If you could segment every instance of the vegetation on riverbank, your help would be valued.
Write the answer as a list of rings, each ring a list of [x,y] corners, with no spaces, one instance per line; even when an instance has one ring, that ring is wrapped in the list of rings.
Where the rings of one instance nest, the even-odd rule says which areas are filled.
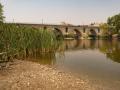
[[[100,24],[100,28],[102,31],[102,36],[105,37],[110,38],[114,37],[112,38],[116,37],[114,38],[120,38],[120,14],[116,14],[118,15],[115,15],[111,17],[108,18],[107,23]]]
[[[10,59],[17,58],[22,58],[22,59],[29,56],[33,56],[35,57],[40,51],[40,53],[43,52],[53,52],[57,49],[58,45],[60,42],[61,41],[56,38],[57,37],[54,32],[51,31],[53,30],[47,30],[49,29],[43,30],[44,29],[35,28],[23,25],[13,24],[8,23],[4,23],[3,8],[3,7],[0,3],[0,62],[5,61],[12,60]]]
[[[0,23],[0,38],[1,36],[0,40],[1,44],[0,42],[0,52],[4,52],[7,53],[7,59],[20,56],[25,57],[29,55],[30,54],[35,54],[35,52],[54,52],[55,48],[56,49],[58,43],[58,39],[57,41],[55,34],[49,30],[43,30],[30,27],[23,26],[12,24],[8,24]]]
[[[5,17],[3,15],[3,7],[1,3],[0,4],[0,23],[2,23],[3,22]]]

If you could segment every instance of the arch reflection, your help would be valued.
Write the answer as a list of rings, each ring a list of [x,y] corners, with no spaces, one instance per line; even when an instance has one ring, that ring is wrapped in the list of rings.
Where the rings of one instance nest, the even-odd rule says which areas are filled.
[[[66,51],[75,50],[99,50],[100,52],[105,54],[107,58],[108,58],[116,62],[120,63],[120,41],[116,40],[68,40],[64,41],[64,48]]]

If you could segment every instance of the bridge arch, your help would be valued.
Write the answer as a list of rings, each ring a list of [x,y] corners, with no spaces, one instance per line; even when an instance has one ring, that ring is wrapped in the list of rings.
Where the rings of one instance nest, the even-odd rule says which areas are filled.
[[[68,27],[66,27],[65,30],[66,33],[68,33]]]
[[[82,34],[78,29],[74,29],[75,34],[74,38],[75,36],[75,39],[81,39],[79,38],[83,35]]]
[[[97,33],[95,29],[90,29],[89,33],[89,37],[93,39],[95,39],[97,37]]]
[[[47,30],[47,27],[45,26],[44,25],[43,30]]]
[[[62,38],[63,38],[63,34],[61,30],[57,28],[54,28],[54,32],[57,39]]]

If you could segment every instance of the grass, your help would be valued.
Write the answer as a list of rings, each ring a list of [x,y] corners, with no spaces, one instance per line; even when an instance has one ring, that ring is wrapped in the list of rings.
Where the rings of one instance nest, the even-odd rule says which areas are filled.
[[[7,53],[7,58],[8,60],[13,58],[16,57],[25,57],[32,53],[34,53],[38,51],[41,52],[54,52],[58,45],[59,44],[57,39],[56,38],[55,34],[50,30],[47,30],[39,29],[31,27],[18,25],[14,24],[10,24],[0,23],[0,53],[5,52]]]

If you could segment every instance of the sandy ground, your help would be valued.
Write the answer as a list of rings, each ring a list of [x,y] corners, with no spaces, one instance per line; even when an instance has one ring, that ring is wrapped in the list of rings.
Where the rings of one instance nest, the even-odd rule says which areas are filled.
[[[99,81],[94,82],[90,82],[93,81],[88,78],[79,78],[71,73],[67,72],[61,71],[52,67],[38,64],[38,63],[26,61],[16,60],[14,62],[10,62],[5,64],[1,64],[0,67],[0,90],[119,90],[120,87],[116,87],[120,84],[119,83],[114,85],[114,83],[111,83],[111,87],[106,84],[102,83],[105,81],[103,81],[99,84],[95,83]]]
[[[74,76],[72,76],[72,74],[64,72],[59,71],[54,68],[48,67],[50,66],[45,66],[35,63],[26,61],[22,61],[16,60],[16,61],[8,63],[7,63],[6,67],[3,66],[0,70],[0,90],[94,90],[93,88],[88,85],[88,81],[87,80],[83,80]]]

